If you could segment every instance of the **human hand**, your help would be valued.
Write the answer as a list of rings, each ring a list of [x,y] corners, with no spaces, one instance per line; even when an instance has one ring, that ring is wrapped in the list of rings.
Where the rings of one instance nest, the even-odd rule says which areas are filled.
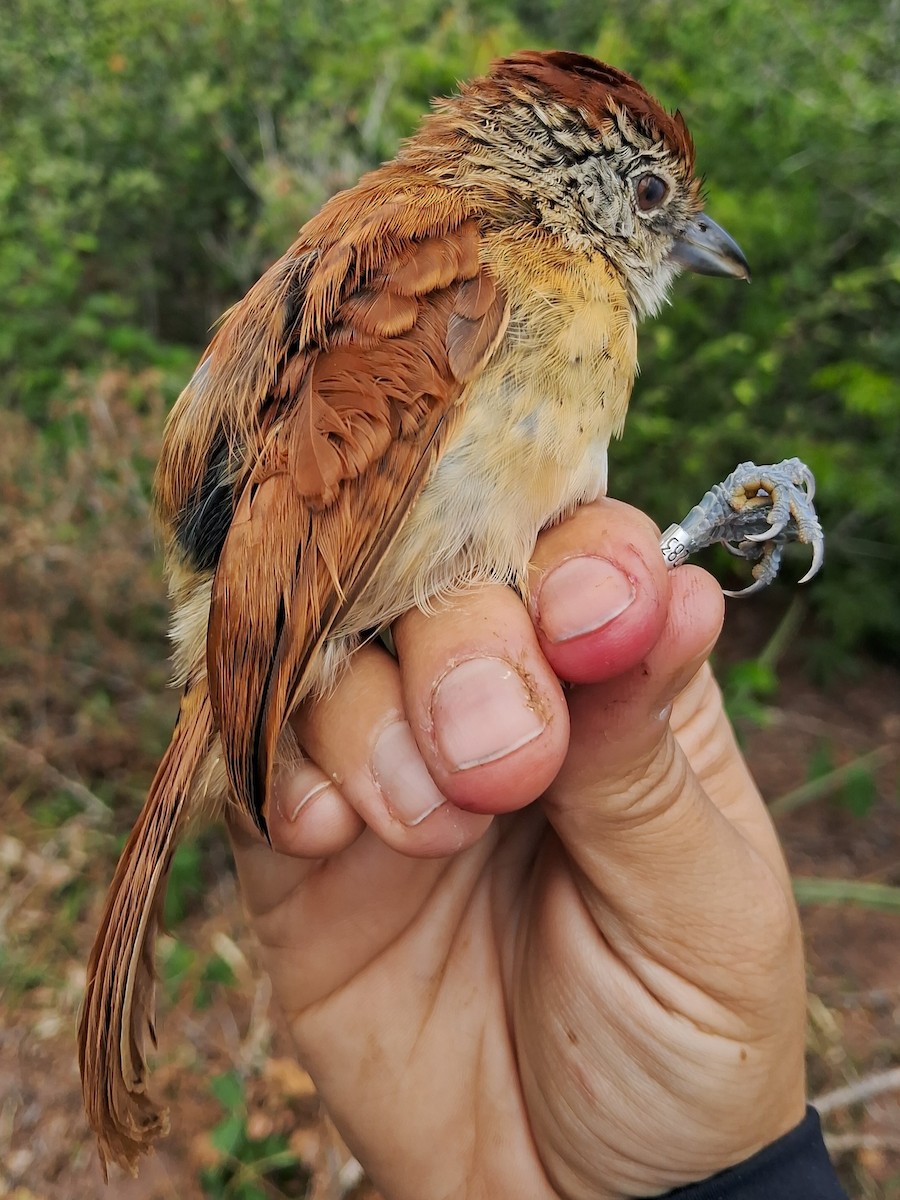
[[[299,1053],[351,1148],[388,1200],[464,1197],[606,1198],[654,1195],[722,1170],[782,1135],[804,1116],[804,979],[798,923],[785,866],[766,811],[737,749],[706,660],[721,625],[722,595],[712,578],[693,566],[666,574],[651,523],[633,509],[606,499],[541,535],[535,555],[532,614],[503,587],[473,589],[430,616],[410,612],[395,627],[398,662],[373,645],[361,650],[333,694],[300,712],[295,729],[312,762],[282,775],[268,817],[274,850],[243,824],[231,828],[243,895]]]

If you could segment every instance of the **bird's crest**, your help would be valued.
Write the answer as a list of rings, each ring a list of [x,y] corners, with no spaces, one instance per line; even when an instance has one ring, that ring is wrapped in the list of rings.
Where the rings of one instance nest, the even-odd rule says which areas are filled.
[[[624,109],[643,132],[655,140],[661,140],[693,171],[695,154],[693,141],[680,111],[670,113],[632,77],[623,71],[585,55],[563,51],[521,51],[507,58],[495,61],[491,66],[490,79],[514,86],[527,82],[580,114],[586,122],[595,123],[599,131],[616,109]]]

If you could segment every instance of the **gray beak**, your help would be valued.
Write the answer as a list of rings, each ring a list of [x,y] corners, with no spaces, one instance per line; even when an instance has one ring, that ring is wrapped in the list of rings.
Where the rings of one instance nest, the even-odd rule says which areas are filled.
[[[676,241],[669,255],[670,259],[692,272],[705,275],[724,276],[750,280],[750,269],[745,257],[739,246],[726,231],[705,214],[701,213],[695,217]]]

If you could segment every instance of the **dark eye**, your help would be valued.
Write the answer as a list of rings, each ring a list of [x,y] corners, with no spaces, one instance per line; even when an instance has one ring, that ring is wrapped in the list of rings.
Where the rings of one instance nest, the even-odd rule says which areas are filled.
[[[648,174],[639,178],[636,187],[636,192],[639,208],[644,211],[650,211],[660,206],[666,198],[669,192],[669,185],[665,180],[656,175]]]

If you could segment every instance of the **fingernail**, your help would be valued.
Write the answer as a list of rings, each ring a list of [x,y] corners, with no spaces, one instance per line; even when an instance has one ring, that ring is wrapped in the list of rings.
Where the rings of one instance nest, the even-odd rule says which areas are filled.
[[[534,706],[533,698],[520,675],[508,662],[493,657],[465,661],[450,670],[439,680],[433,695],[431,710],[438,750],[452,771],[461,771],[499,760],[538,737],[546,727],[546,721]]]
[[[275,801],[277,809],[284,819],[291,823],[295,821],[305,807],[313,800],[334,787],[330,780],[320,781],[310,788],[301,791],[300,799],[295,799],[299,790],[297,785],[299,781],[296,776],[283,790],[276,791]]]
[[[572,640],[603,628],[624,612],[634,601],[636,593],[632,579],[607,559],[590,556],[578,556],[565,561],[549,573],[542,582],[537,601],[537,619],[541,629],[550,641],[557,643]]]
[[[378,737],[372,756],[372,774],[389,810],[406,826],[413,827],[421,823],[447,800],[434,783],[422,758],[409,724],[403,720],[387,726]]]

